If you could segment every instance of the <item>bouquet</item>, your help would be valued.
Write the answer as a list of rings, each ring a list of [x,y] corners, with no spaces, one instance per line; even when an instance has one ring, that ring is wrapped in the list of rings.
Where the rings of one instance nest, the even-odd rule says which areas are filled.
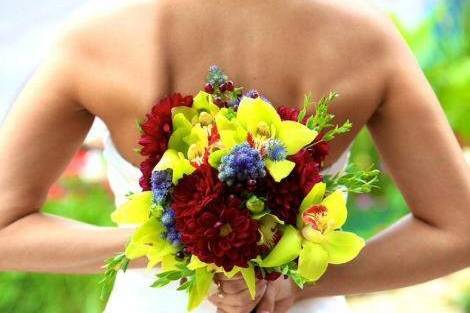
[[[242,87],[236,87],[216,65],[209,69],[206,86],[195,97],[182,95],[177,93],[158,102],[140,125],[141,136],[139,152],[147,158],[141,164],[142,176],[140,182],[142,192],[129,194],[127,202],[112,214],[113,221],[119,224],[131,224],[137,227],[124,252],[108,260],[103,281],[107,287],[111,286],[117,271],[121,269],[125,271],[130,260],[146,257],[149,269],[159,264],[161,271],[157,275],[153,287],[161,287],[173,281],[181,281],[179,289],[189,292],[188,310],[196,308],[207,296],[215,273],[222,273],[230,278],[238,274],[242,276],[253,299],[256,279],[272,280],[282,276],[291,278],[299,286],[317,281],[326,271],[328,264],[342,264],[355,258],[364,246],[364,240],[355,234],[341,230],[347,219],[346,192],[369,192],[378,176],[376,169],[363,171],[351,166],[335,176],[322,176],[323,162],[328,152],[328,144],[335,136],[349,131],[352,125],[348,120],[341,126],[333,124],[333,115],[328,112],[328,106],[337,95],[332,93],[314,103],[311,96],[306,96],[301,110],[283,106],[276,108],[255,89],[244,93]],[[315,114],[308,114],[310,106],[315,106]]]

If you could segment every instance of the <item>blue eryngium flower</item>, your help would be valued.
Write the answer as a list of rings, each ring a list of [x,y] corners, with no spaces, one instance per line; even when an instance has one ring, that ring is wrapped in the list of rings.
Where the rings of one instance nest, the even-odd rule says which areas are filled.
[[[286,149],[284,145],[280,140],[276,139],[270,139],[266,144],[265,146],[268,158],[274,161],[281,161],[286,159],[287,153]]]
[[[174,211],[170,208],[167,208],[163,213],[161,217],[162,224],[165,226],[170,226],[174,224],[175,219],[175,215]]]
[[[210,66],[209,71],[207,78],[207,82],[211,84],[213,86],[219,86],[226,82],[227,81],[227,77],[223,71],[217,65],[214,65]]]
[[[265,176],[266,172],[262,158],[258,150],[252,147],[246,143],[245,143],[234,146],[230,153],[225,156],[221,159],[221,163],[218,169],[220,174],[218,176],[220,180],[225,182],[229,185],[231,185],[237,181],[243,182],[251,179],[255,180]]]
[[[161,221],[163,225],[166,229],[166,232],[163,233],[163,237],[171,243],[176,246],[180,244],[181,242],[181,237],[179,233],[176,228],[175,221],[175,214],[174,210],[170,207],[166,207],[163,212],[161,217]]]
[[[165,169],[167,170],[155,171],[153,172],[151,178],[151,184],[154,201],[157,204],[162,204],[166,199],[169,193],[170,189],[172,185],[172,169]]]

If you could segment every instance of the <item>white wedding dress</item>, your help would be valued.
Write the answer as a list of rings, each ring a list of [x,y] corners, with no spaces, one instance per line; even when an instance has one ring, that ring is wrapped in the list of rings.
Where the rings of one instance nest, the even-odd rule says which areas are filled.
[[[129,269],[124,273],[120,272],[117,277],[108,303],[104,312],[109,313],[186,313],[187,293],[176,290],[176,283],[160,288],[151,288],[157,269],[149,271],[145,269]],[[123,204],[126,200],[125,195],[130,191],[137,192],[141,190],[138,181],[141,175],[139,169],[134,166],[122,157],[113,144],[109,133],[105,136],[104,145],[104,155],[107,165],[107,174],[111,188],[114,193],[116,206]],[[344,296],[315,298],[298,302],[290,309],[288,313],[350,313]],[[349,153],[345,152],[336,163],[325,171],[331,174],[342,170],[347,162]],[[198,313],[216,313],[216,308],[206,300],[202,305],[192,312]]]

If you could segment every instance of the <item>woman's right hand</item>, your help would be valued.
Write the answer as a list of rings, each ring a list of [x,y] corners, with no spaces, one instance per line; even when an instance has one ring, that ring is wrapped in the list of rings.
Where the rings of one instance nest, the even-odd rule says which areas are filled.
[[[217,313],[250,313],[255,309],[265,293],[267,286],[266,280],[257,280],[256,285],[256,295],[254,300],[252,300],[246,284],[243,278],[239,275],[235,276],[234,278],[230,279],[219,273],[214,279],[219,288],[218,292],[209,297],[209,301],[213,303],[217,308]]]

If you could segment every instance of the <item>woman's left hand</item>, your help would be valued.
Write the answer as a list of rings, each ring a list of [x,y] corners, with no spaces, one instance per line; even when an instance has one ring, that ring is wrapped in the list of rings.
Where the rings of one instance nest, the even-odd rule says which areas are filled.
[[[285,279],[281,277],[274,281],[267,282],[264,280],[257,281],[256,288],[256,296],[255,300],[251,300],[247,287],[241,276],[239,279],[218,279],[218,284],[220,289],[218,293],[209,297],[210,301],[218,307],[218,313],[249,313],[256,308],[256,313],[285,313],[295,303],[299,288],[289,279]]]

